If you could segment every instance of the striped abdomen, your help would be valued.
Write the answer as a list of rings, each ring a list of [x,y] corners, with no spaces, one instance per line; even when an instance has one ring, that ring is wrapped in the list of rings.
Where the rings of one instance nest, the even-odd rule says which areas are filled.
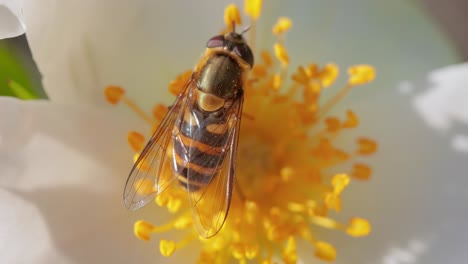
[[[226,116],[223,109],[215,112],[207,113],[195,107],[191,109],[187,109],[183,119],[179,123],[175,125],[176,135],[174,138],[173,157],[173,165],[174,171],[178,173],[178,179],[181,185],[195,191],[208,184],[220,169],[225,157],[228,133]]]

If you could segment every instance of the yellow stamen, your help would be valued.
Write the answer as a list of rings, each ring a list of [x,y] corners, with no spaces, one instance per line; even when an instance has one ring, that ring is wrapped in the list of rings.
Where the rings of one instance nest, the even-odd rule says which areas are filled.
[[[333,193],[329,193],[325,195],[325,203],[327,207],[331,210],[335,210],[336,212],[340,212],[342,207],[341,198],[339,195],[340,194]]]
[[[372,168],[369,166],[365,164],[359,163],[355,163],[357,164],[354,164],[352,173],[350,174],[355,178],[361,180],[369,180],[371,176],[372,172]]]
[[[232,246],[232,255],[235,259],[239,259],[237,260],[244,258],[244,248],[242,244],[241,243],[237,243],[233,245]]]
[[[182,200],[179,198],[172,198],[171,200],[170,198],[167,204],[167,207],[169,211],[170,212],[174,214],[174,213],[178,212],[182,205]]]
[[[257,245],[246,245],[245,248],[245,255],[247,259],[251,260],[257,257],[259,252],[259,246]]]
[[[163,207],[167,206],[168,202],[169,202],[170,198],[167,192],[166,193],[162,193],[156,197],[155,201],[158,206]]]
[[[323,116],[327,114],[329,110],[333,108],[339,101],[347,95],[352,88],[352,86],[350,85],[346,85],[346,86],[342,88],[342,90],[337,93],[322,106],[319,111],[316,115],[316,119],[318,120],[322,118]]]
[[[145,141],[145,139],[143,135],[138,132],[134,131],[130,131],[127,136],[127,140],[129,144],[134,152],[139,152],[143,149]]]
[[[371,231],[371,226],[369,222],[365,219],[359,218],[351,218],[348,226],[346,230],[347,233],[352,236],[357,237],[367,236]]]
[[[276,43],[274,46],[274,50],[276,58],[281,62],[283,68],[289,64],[289,57],[285,47],[281,44],[280,43]]]
[[[329,117],[325,119],[325,121],[327,126],[327,130],[332,133],[338,132],[340,130],[341,126],[340,120],[336,117]]]
[[[242,22],[240,12],[236,5],[234,4],[230,4],[225,8],[224,17],[224,21],[227,28],[231,31],[233,30],[233,22],[235,25],[239,25],[243,23]]]
[[[193,222],[190,214],[186,214],[176,219],[176,220],[174,223],[174,228],[179,230],[186,229],[192,226],[193,224]]]
[[[332,85],[335,81],[338,76],[339,72],[339,69],[337,65],[335,64],[327,64],[322,70],[320,74],[320,77],[322,85],[326,88]]]
[[[259,211],[258,207],[256,203],[251,201],[246,201],[245,204],[246,211],[245,214],[245,218],[248,224],[254,224],[257,219]]]
[[[368,65],[357,65],[353,66],[348,69],[348,73],[350,76],[348,82],[349,85],[360,85],[368,83],[374,80],[375,78],[375,70],[372,66]]]
[[[170,240],[161,240],[160,243],[160,251],[163,256],[167,257],[171,255],[175,252],[176,248],[176,244],[174,241]]]
[[[316,216],[313,216],[309,217],[310,221],[315,224],[321,226],[325,228],[332,229],[340,229],[344,226],[343,225],[336,221],[332,219],[326,217]]]
[[[318,99],[320,94],[321,88],[320,84],[316,82],[307,82],[305,87],[304,88],[303,96],[306,103],[310,105],[316,105]]]
[[[289,204],[288,202],[288,209],[289,211],[297,213],[304,212],[306,208],[303,204],[290,202]]]
[[[336,258],[336,250],[331,244],[321,241],[317,241],[315,244],[315,248],[316,248],[315,252],[315,256],[323,260],[328,261],[334,261]]]
[[[311,64],[306,67],[305,71],[306,73],[309,78],[315,79],[320,77],[320,73],[318,65],[314,63]]]
[[[168,87],[168,89],[171,94],[176,96],[180,94],[186,86],[192,75],[192,71],[188,70],[190,71],[185,71],[185,72],[177,76],[175,80],[171,81]]]
[[[332,184],[334,189],[334,193],[339,195],[350,182],[350,179],[348,175],[344,174],[336,174],[333,178],[332,180]]]
[[[190,228],[193,223],[191,219],[191,215],[187,213],[163,225],[159,226],[155,226],[148,222],[144,220],[140,220],[134,223],[134,233],[136,237],[142,240],[146,241],[150,241],[152,233],[163,233],[171,230],[174,228],[181,230],[182,229]],[[183,240],[179,243],[180,247],[181,247],[194,238],[192,234]]]
[[[274,74],[273,77],[273,82],[272,86],[273,90],[278,91],[281,87],[283,80],[282,82],[282,78],[280,74]]]
[[[339,211],[350,201],[342,199],[341,195],[350,184],[351,178],[363,180],[369,179],[372,171],[370,166],[354,161],[376,152],[378,146],[374,140],[362,137],[357,140],[357,149],[353,152],[346,151],[340,147],[338,139],[342,134],[359,125],[359,117],[349,109],[345,117],[328,115],[329,111],[356,85],[367,83],[375,77],[373,67],[366,65],[356,65],[349,69],[350,77],[348,83],[325,103],[321,103],[322,92],[336,81],[340,70],[336,64],[330,63],[322,67],[314,63],[299,67],[291,77],[287,73],[290,62],[284,39],[286,32],[293,26],[289,18],[280,18],[272,30],[278,39],[272,52],[263,51],[260,58],[245,79],[244,87],[245,95],[242,115],[249,121],[242,123],[237,159],[236,178],[233,184],[234,189],[228,217],[217,235],[209,239],[202,238],[194,227],[193,212],[207,222],[212,218],[219,223],[225,214],[206,206],[224,200],[224,195],[215,196],[214,192],[221,186],[209,185],[205,194],[210,199],[201,199],[195,207],[187,198],[186,190],[180,187],[177,179],[155,198],[155,204],[178,216],[162,226],[154,226],[144,221],[135,223],[135,236],[148,242],[152,234],[176,230],[187,235],[182,241],[160,240],[159,246],[162,256],[169,256],[193,240],[197,240],[202,246],[197,263],[229,263],[234,261],[242,264],[254,261],[258,263],[273,263],[273,259],[282,258],[284,263],[298,263],[297,244],[301,240],[314,246],[316,256],[322,260],[333,261],[336,257],[336,251],[333,245],[315,238],[314,226],[343,231],[354,237],[367,236],[372,228],[366,219],[355,217],[345,224],[335,221],[331,214]],[[138,168],[151,176],[133,184],[139,195],[144,196],[154,192],[158,187],[154,180],[157,173],[164,178],[173,176],[172,166],[160,172],[149,166],[155,153],[148,152],[146,161],[139,164]],[[249,44],[254,54],[256,22],[260,15],[262,1],[247,0],[244,5],[251,22]],[[192,79],[192,71],[186,71],[171,82],[168,88],[173,95],[180,95]],[[230,4],[225,10],[224,19],[227,27],[232,30],[233,21],[237,26],[242,22],[238,7]],[[143,147],[144,138],[140,133],[130,132],[127,139],[137,158]],[[151,121],[155,130],[168,111],[168,107],[158,104],[152,110]],[[107,100],[114,104],[127,100],[124,90],[119,87],[105,93]],[[348,170],[338,174],[330,173],[347,168]],[[167,148],[173,150],[173,140]],[[134,109],[131,102],[126,104]]]
[[[294,238],[295,237],[290,236],[287,241],[286,247],[284,249],[282,253],[282,258],[285,263],[292,264],[296,263],[298,258],[296,251],[297,251],[296,242]]]
[[[262,5],[262,0],[245,0],[244,8],[244,12],[254,20],[256,20],[260,17],[261,13]]]
[[[124,95],[125,94],[125,90],[122,87],[118,86],[107,86],[104,90],[105,99],[111,104],[115,105],[119,103],[121,99]]]
[[[134,225],[134,233],[136,237],[144,241],[150,241],[151,237],[151,233],[152,233],[154,229],[154,225],[148,222],[143,220],[138,220]]]
[[[149,163],[148,165],[148,162],[144,161],[138,164],[138,169],[145,171],[149,171],[151,167]],[[140,155],[140,153],[138,152],[134,154],[133,159],[133,163],[137,163],[136,162],[138,159]]]
[[[272,30],[274,35],[279,35],[283,34],[289,30],[292,26],[292,20],[286,17],[280,17],[277,22],[274,26]]]
[[[292,79],[297,82],[305,86],[309,83],[309,77],[305,70],[303,66],[298,66],[298,68],[297,73],[293,74]]]
[[[146,195],[150,194],[154,192],[154,182],[148,179],[140,179],[135,183],[135,187],[138,193],[142,195]]]
[[[260,64],[256,64],[252,69],[252,71],[251,71],[253,75],[254,76],[258,78],[262,78],[266,76],[267,74],[267,70],[265,66]]]
[[[139,107],[132,101],[129,99],[123,96],[122,101],[139,116],[145,121],[150,124],[153,124],[154,120],[149,116]]]
[[[363,155],[369,155],[374,154],[377,150],[378,145],[377,144],[374,140],[368,138],[362,137],[358,139],[358,146],[359,144],[358,154]]]
[[[163,104],[157,104],[153,109],[152,113],[154,118],[159,121],[163,121],[162,120],[165,116],[168,111],[168,107]]]
[[[126,97],[125,96],[125,91],[122,87],[118,86],[107,86],[104,91],[105,97],[107,101],[111,104],[115,105],[122,101],[132,110],[144,120],[148,123],[152,124],[154,120],[150,117],[140,108],[132,101]]]
[[[273,64],[273,60],[269,52],[263,51],[261,53],[262,60],[265,66],[266,67],[268,68],[272,66]]]
[[[293,168],[289,167],[283,167],[280,172],[281,179],[285,182],[286,182],[290,181],[294,174],[294,172]]]
[[[343,123],[343,127],[346,128],[354,128],[358,126],[359,124],[359,120],[358,116],[353,112],[354,111],[348,110],[346,119]]]

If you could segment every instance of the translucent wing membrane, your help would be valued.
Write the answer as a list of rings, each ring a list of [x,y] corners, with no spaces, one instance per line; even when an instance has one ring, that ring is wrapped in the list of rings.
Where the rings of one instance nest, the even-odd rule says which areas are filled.
[[[204,119],[199,125],[200,129],[197,130],[194,138],[209,140],[203,143],[203,140],[193,140],[190,148],[191,152],[190,161],[193,163],[197,163],[200,168],[204,168],[202,177],[199,170],[189,170],[187,174],[188,183],[187,186],[194,221],[199,233],[203,237],[208,238],[217,234],[222,227],[226,219],[229,210],[232,194],[236,161],[237,143],[238,141],[243,98],[241,94],[232,104],[221,117],[216,120]]]
[[[195,225],[202,237],[208,238],[217,234],[224,224],[228,213],[232,195],[235,169],[235,163],[243,99],[243,95],[238,96],[223,109],[213,112],[203,111],[197,104],[195,93],[196,89],[195,81],[191,79],[183,92],[177,99],[143,150],[133,167],[127,180],[124,192],[124,203],[130,210],[135,210],[144,206],[176,181],[186,187]]]
[[[177,178],[177,174],[173,170],[170,156],[171,152],[166,151],[172,149],[172,139],[174,135],[174,125],[184,112],[187,107],[188,103],[192,101],[193,87],[193,82],[191,78],[182,93],[177,97],[175,102],[141,153],[134,165],[127,179],[123,197],[126,207],[131,210],[136,210],[142,207],[152,200],[163,191]]]

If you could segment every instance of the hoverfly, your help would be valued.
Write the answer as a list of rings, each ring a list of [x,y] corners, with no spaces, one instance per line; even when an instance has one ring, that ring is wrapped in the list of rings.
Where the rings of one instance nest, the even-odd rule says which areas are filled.
[[[236,153],[241,119],[243,100],[243,86],[249,70],[254,66],[254,55],[242,35],[246,30],[240,34],[233,31],[226,34],[214,36],[208,40],[205,52],[193,72],[191,77],[146,145],[134,165],[127,179],[124,191],[124,203],[129,210],[139,209],[154,199],[172,184],[178,184],[187,190],[193,219],[200,236],[207,238],[214,236],[222,228],[228,213],[232,196],[236,164]],[[150,182],[153,187],[149,192],[139,192],[143,181]]]

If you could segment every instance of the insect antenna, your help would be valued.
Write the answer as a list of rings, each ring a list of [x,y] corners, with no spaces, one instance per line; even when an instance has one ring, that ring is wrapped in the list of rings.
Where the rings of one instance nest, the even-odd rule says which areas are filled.
[[[248,26],[242,30],[243,31],[239,34],[242,35],[250,30],[251,26],[250,25]]]

